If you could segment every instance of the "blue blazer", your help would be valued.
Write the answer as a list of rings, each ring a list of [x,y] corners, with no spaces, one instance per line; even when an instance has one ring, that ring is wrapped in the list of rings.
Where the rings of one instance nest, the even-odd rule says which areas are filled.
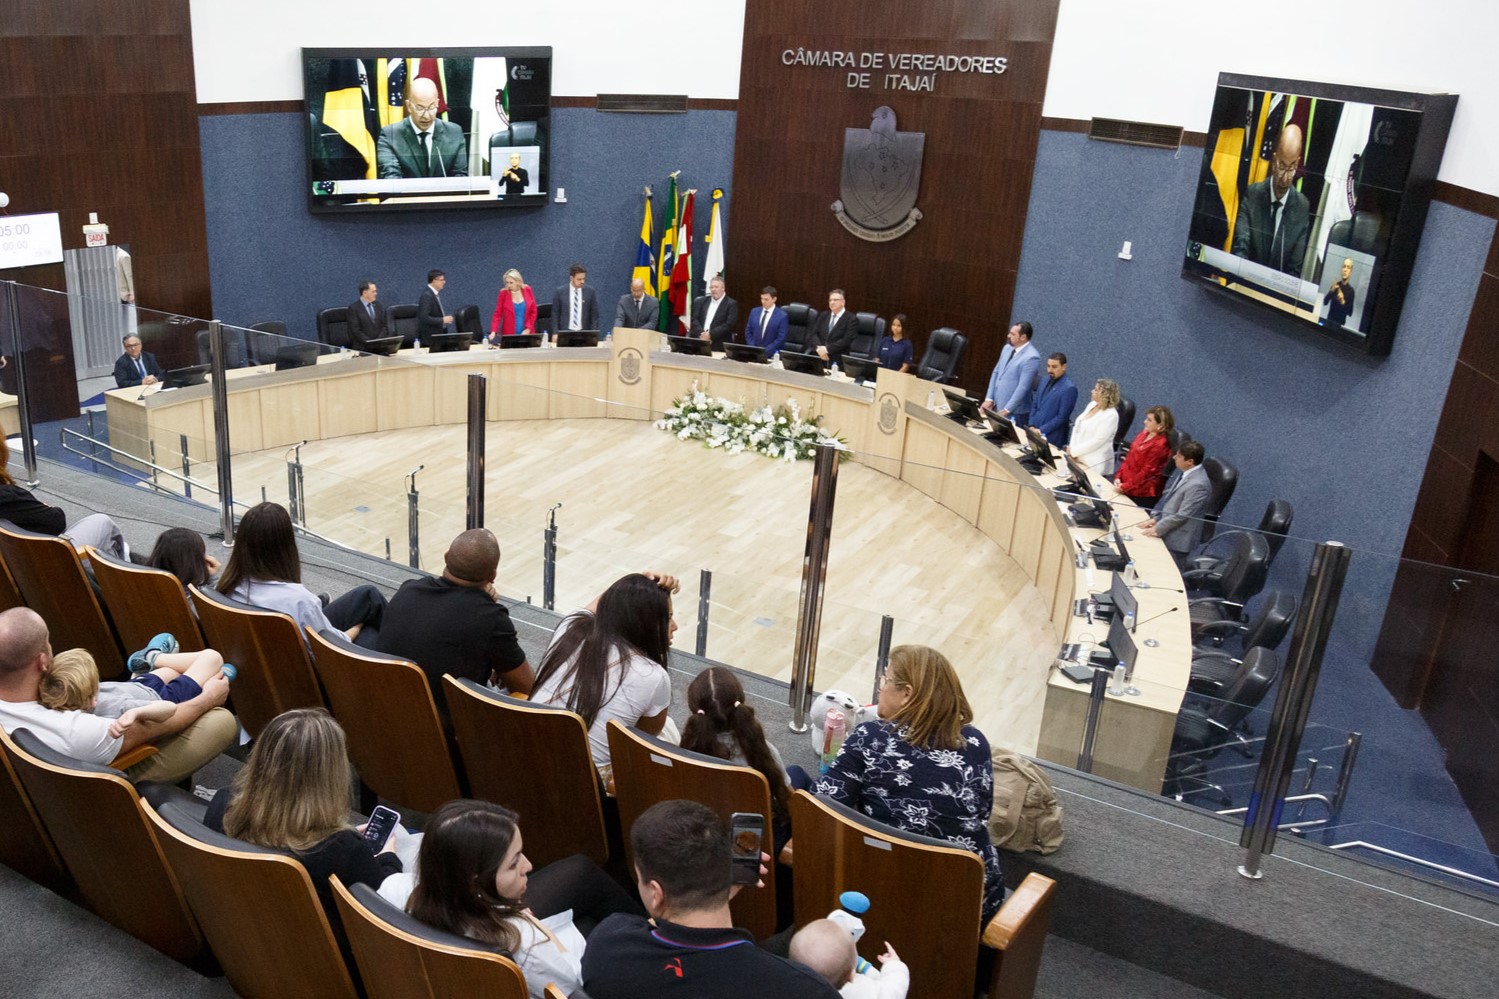
[[[1043,382],[1036,392],[1031,409],[1031,422],[1053,445],[1064,446],[1069,444],[1072,415],[1079,394],[1076,386],[1066,374],[1053,381],[1043,375]]]
[[[144,381],[129,354],[123,354],[117,359],[114,369],[114,378],[118,388],[124,388],[141,385]],[[159,380],[163,377],[164,371],[152,353],[142,351],[141,358],[148,375],[154,376]]]
[[[1007,410],[1018,425],[1023,426],[1028,422],[1029,410],[1036,383],[1044,367],[1039,353],[1033,344],[1028,341],[1017,350],[1007,344],[1002,351],[991,378],[985,398],[992,401],[995,410]]]
[[[760,337],[760,327],[763,310],[760,306],[752,309],[744,333],[744,340],[747,345],[763,347],[768,358],[777,355],[788,335],[789,328],[787,311],[776,305],[772,310],[763,342]]]

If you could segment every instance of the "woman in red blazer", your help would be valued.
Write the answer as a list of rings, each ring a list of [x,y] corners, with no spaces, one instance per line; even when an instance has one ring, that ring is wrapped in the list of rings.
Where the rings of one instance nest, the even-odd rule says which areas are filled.
[[[1146,509],[1151,508],[1160,496],[1170,469],[1170,434],[1174,427],[1174,418],[1168,407],[1155,406],[1148,409],[1143,422],[1144,429],[1135,437],[1127,454],[1116,473],[1116,484],[1123,493]]]
[[[497,343],[500,335],[527,334],[535,332],[537,317],[537,308],[531,287],[525,284],[519,271],[513,268],[504,272],[503,281],[504,286],[498,297],[491,323],[490,342]]]

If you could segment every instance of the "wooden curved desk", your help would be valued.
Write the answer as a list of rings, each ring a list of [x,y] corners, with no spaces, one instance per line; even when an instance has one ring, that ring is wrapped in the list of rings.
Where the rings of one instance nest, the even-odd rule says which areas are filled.
[[[237,452],[386,430],[463,423],[466,417],[466,375],[474,371],[489,376],[488,417],[493,420],[584,418],[652,419],[696,384],[704,392],[754,405],[793,398],[854,449],[855,459],[908,483],[973,525],[1016,562],[1042,595],[1057,642],[1105,638],[1105,625],[1090,626],[1072,613],[1076,599],[1109,587],[1110,573],[1076,568],[1074,553],[1100,532],[1071,527],[1049,489],[1061,483],[1055,476],[1034,478],[1007,452],[926,407],[941,386],[883,369],[874,387],[715,358],[660,353],[657,333],[618,329],[611,343],[596,348],[509,350],[435,354],[405,352],[393,358],[341,354],[322,358],[317,366],[278,372],[256,367],[229,372],[231,441]],[[1139,652],[1133,681],[1140,694],[1106,698],[1094,750],[1094,773],[1159,793],[1175,720],[1190,669],[1191,642],[1179,574],[1163,543],[1139,536],[1129,547],[1141,579],[1154,585],[1139,591]],[[175,468],[181,434],[186,434],[194,461],[212,461],[213,424],[209,385],[164,392],[110,391],[106,399],[112,441],[156,441],[159,464]],[[1088,690],[1053,671],[1046,690],[1038,756],[1075,766],[1087,711]],[[1120,496],[1116,507],[1126,528],[1146,515]],[[1106,500],[1119,497],[1111,484],[1101,478],[1093,484]],[[1036,670],[1052,670],[1050,661],[1035,663]]]

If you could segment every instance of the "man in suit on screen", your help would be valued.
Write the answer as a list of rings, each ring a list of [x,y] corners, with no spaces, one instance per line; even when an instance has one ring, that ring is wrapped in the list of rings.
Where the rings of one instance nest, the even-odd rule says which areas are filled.
[[[760,295],[761,306],[752,309],[744,333],[744,340],[746,344],[763,348],[767,358],[776,356],[787,337],[789,330],[788,314],[776,304],[778,293],[774,286],[765,286]]]
[[[438,118],[441,100],[437,85],[423,76],[412,83],[405,102],[407,118],[382,128],[377,144],[377,171],[380,179],[467,176],[468,168],[465,136],[461,127]]]
[[[419,339],[427,339],[432,335],[451,330],[455,317],[445,311],[440,298],[440,294],[445,286],[445,274],[442,270],[434,269],[429,271],[427,284],[419,298],[417,314]]]
[[[619,299],[613,326],[617,328],[657,329],[658,303],[656,297],[646,294],[644,281],[638,278],[632,281],[630,292]]]
[[[554,331],[583,330],[599,330],[599,317],[596,293],[593,288],[586,286],[586,268],[579,264],[573,264],[569,270],[569,283],[555,290],[552,300],[552,322]]]
[[[1305,256],[1310,228],[1309,202],[1306,196],[1292,186],[1300,162],[1303,141],[1301,129],[1295,125],[1286,125],[1277,141],[1271,164],[1271,175],[1264,180],[1249,186],[1239,204],[1232,245],[1232,254],[1292,275],[1300,274]]]
[[[1202,466],[1205,456],[1204,445],[1194,440],[1185,440],[1180,446],[1174,458],[1175,464],[1181,475],[1167,488],[1151,513],[1151,519],[1141,524],[1141,533],[1146,536],[1160,538],[1179,564],[1195,547],[1201,535],[1203,523],[1201,516],[1211,495],[1211,484]]]
[[[842,289],[835,289],[829,293],[829,309],[819,316],[807,344],[819,357],[831,364],[839,363],[850,345],[857,331],[857,322],[853,313],[846,309],[846,299]]]
[[[709,281],[709,295],[698,299],[692,303],[692,318],[689,334],[710,341],[714,352],[722,352],[724,343],[731,338],[737,326],[737,302],[725,295],[725,285],[722,277],[716,276]]]
[[[367,342],[387,335],[387,320],[385,306],[377,301],[378,287],[373,281],[365,280],[358,284],[359,298],[348,306],[348,327],[351,346],[358,350],[364,350]]]

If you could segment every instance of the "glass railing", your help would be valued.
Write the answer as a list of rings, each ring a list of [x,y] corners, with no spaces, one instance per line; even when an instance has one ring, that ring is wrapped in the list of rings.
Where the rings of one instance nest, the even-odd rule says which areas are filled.
[[[938,647],[956,665],[981,727],[993,741],[1216,814],[1227,829],[1242,822],[1274,706],[1286,684],[1291,635],[1316,545],[1292,529],[1282,541],[1256,532],[1268,496],[1252,497],[1252,474],[1180,571],[1139,508],[1093,477],[1101,498],[1068,494],[1066,467],[1032,476],[1013,444],[1001,456],[973,430],[945,418],[940,390],[912,380],[865,386],[715,359],[663,354],[654,336],[581,348],[361,355],[262,328],[225,327],[232,482],[236,513],[265,498],[289,506],[309,534],[382,558],[439,572],[447,545],[467,524],[469,373],[486,376],[484,523],[501,538],[500,592],[563,613],[587,603],[620,575],[649,568],[678,576],[676,647],[786,682],[791,680],[814,476],[795,422],[815,417],[847,446],[838,477],[813,686],[871,700],[884,618],[891,618],[891,643]],[[1348,857],[1482,892],[1496,891],[1491,802],[1499,740],[1491,720],[1487,623],[1499,601],[1499,579],[1362,550],[1354,533],[1351,563],[1279,818],[1283,834],[1318,844],[1346,876]],[[15,311],[1,316],[0,423],[14,434],[22,376],[40,455],[216,506],[220,499],[210,386],[190,384],[207,357],[207,321],[13,285]],[[184,387],[115,387],[123,333],[137,334],[161,371]],[[1093,703],[1087,652],[1105,644],[1134,658],[1122,689]],[[1279,663],[1268,684],[1239,683],[1266,655],[1249,653],[1259,639]],[[1231,718],[1217,742],[1194,742],[1220,718]],[[1057,666],[1059,654],[1078,660],[1075,682]],[[1115,569],[1127,556],[1129,584],[1115,587]],[[1255,639],[1280,614],[1280,636]]]

